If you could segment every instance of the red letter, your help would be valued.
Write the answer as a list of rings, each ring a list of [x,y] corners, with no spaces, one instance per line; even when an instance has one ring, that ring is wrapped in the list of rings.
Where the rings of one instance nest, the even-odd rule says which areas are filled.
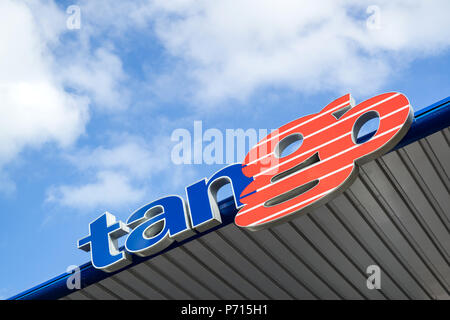
[[[254,181],[242,192],[240,201],[245,204],[235,217],[235,223],[239,226],[257,230],[293,217],[328,201],[344,190],[357,177],[357,166],[387,152],[398,143],[408,130],[413,118],[412,109],[407,98],[399,93],[393,92],[379,95],[354,106],[349,94],[334,101],[325,107],[320,113],[302,117],[283,126],[276,132],[271,133],[254,147],[247,155],[243,165],[243,173],[248,177],[253,177]],[[361,126],[367,121],[379,117],[379,126],[377,132],[367,141],[357,144],[356,137]],[[279,157],[284,145],[299,139],[303,141],[301,147],[289,156]]]

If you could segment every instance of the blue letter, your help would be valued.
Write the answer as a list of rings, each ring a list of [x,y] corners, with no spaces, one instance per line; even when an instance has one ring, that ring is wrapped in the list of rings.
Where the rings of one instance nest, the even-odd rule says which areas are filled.
[[[116,222],[116,217],[108,212],[106,212],[89,225],[90,235],[78,241],[78,248],[88,252],[91,251],[91,258],[93,266],[98,269],[108,272],[113,272],[131,263],[131,257],[126,252],[122,252],[118,248],[117,239],[129,232],[129,228],[120,221]]]
[[[236,210],[243,205],[239,200],[242,192],[245,188],[253,179],[245,176],[242,172],[242,164],[239,163],[228,166],[220,170],[207,180],[203,179],[185,188],[189,204],[192,226],[197,231],[202,232],[222,223],[220,212],[217,203],[217,191],[223,186],[230,183],[232,188]]]
[[[156,253],[168,247],[174,240],[181,241],[193,235],[194,234],[189,225],[184,200],[178,196],[167,196],[144,206],[133,213],[127,220],[127,225],[133,230],[127,239],[125,245],[127,251],[145,257]]]

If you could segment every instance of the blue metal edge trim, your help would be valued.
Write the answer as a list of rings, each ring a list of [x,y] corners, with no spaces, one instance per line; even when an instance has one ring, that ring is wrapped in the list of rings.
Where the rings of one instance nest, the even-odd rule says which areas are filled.
[[[399,144],[389,152],[396,150],[450,126],[450,96],[429,106],[421,109],[414,113],[414,121],[406,135]],[[229,197],[219,202],[219,206],[222,217],[222,223],[216,227],[201,233],[197,233],[192,237],[180,242],[175,242],[167,248],[154,255],[144,258],[133,255],[133,262],[124,268],[112,273],[107,273],[94,268],[90,261],[80,266],[81,278],[81,288],[84,288],[120,272],[168,251],[182,245],[187,242],[198,238],[225,226],[233,222],[236,211],[233,198]],[[39,299],[46,300],[57,299],[65,296],[77,291],[68,289],[66,283],[68,278],[73,273],[64,273],[8,299],[9,300],[32,300]]]

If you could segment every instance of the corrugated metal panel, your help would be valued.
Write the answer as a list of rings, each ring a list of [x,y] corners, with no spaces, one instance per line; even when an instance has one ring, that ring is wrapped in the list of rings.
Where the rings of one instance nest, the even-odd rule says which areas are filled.
[[[67,296],[68,299],[450,299],[450,129],[446,129],[401,148],[363,166],[357,179],[349,189],[329,203],[308,214],[289,222],[266,230],[251,232],[239,228],[232,224],[163,254]],[[381,268],[381,290],[369,290],[366,285],[366,267],[374,264]]]

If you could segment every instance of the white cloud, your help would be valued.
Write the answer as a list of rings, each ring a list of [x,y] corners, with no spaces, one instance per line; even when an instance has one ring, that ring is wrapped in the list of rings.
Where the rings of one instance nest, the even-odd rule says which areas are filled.
[[[51,0],[25,1],[2,0],[0,4],[0,113],[0,170],[19,155],[22,150],[29,147],[38,148],[47,143],[55,143],[61,147],[67,147],[85,132],[85,127],[89,119],[89,106],[93,103],[100,108],[112,110],[122,110],[129,105],[127,89],[121,86],[121,82],[127,79],[122,67],[122,61],[113,53],[114,49],[109,43],[99,42],[94,50],[85,37],[90,37],[89,33],[81,34],[81,31],[69,31],[66,27],[67,14]],[[11,193],[14,189],[14,182],[7,176],[7,172],[3,171],[0,192]],[[71,32],[72,39],[61,43],[61,37]]]
[[[131,182],[127,176],[121,173],[117,173],[112,171],[101,171],[97,173],[95,182],[86,184],[79,186],[60,186],[49,191],[47,201],[52,202],[56,201],[60,205],[84,210],[89,209],[93,209],[101,207],[105,210],[108,208],[119,208],[125,205],[135,203],[143,199],[145,193],[144,189],[133,188]]]
[[[162,172],[169,174],[166,170],[171,170],[170,153],[170,142],[168,138],[160,137],[155,138],[150,144],[141,139],[136,137],[125,137],[122,142],[109,148],[100,146],[94,149],[85,149],[65,157],[76,167],[81,175],[89,176],[88,181],[77,185],[70,185],[54,186],[47,191],[47,202],[83,210],[95,209],[101,207],[111,209],[119,209],[130,204],[135,204],[150,192],[150,183],[154,177]]]
[[[29,81],[25,80],[1,85],[0,89],[2,117],[0,119],[0,156],[3,161],[11,160],[25,145],[38,146],[47,141],[55,141],[64,146],[73,142],[84,130],[84,126],[87,118],[86,113],[86,105],[84,101],[71,96],[44,79],[40,81]]]
[[[162,94],[179,97],[194,97],[200,102],[211,104],[231,98],[245,99],[257,90],[266,87],[279,87],[307,93],[333,90],[339,93],[350,91],[355,94],[363,94],[375,91],[385,84],[395,74],[415,59],[437,54],[450,47],[450,23],[446,15],[450,8],[450,2],[446,0],[324,0],[320,1],[302,0],[246,0],[238,1],[180,0],[170,1],[160,0],[148,1],[144,0],[122,1],[113,4],[106,0],[83,0],[79,2],[82,11],[84,44],[90,42],[86,38],[104,36],[110,39],[126,38],[129,32],[140,31],[144,41],[151,41],[154,34],[175,62],[167,73],[148,76],[158,97]],[[367,28],[367,21],[373,18],[373,12],[366,12],[367,8],[375,5],[379,9],[380,29]]]
[[[152,16],[155,21],[157,33],[163,44],[172,55],[182,60],[187,70],[187,76],[198,84],[191,89],[205,102],[214,102],[229,98],[245,98],[259,88],[266,86],[284,87],[307,93],[326,90],[361,92],[374,91],[384,84],[400,67],[413,59],[438,53],[450,46],[450,22],[446,14],[450,11],[450,2],[446,0],[423,1],[419,0],[383,0],[379,1],[333,0],[313,1],[283,0],[274,2],[269,0],[217,1],[167,1],[160,0],[152,2]],[[369,15],[366,11],[367,7],[374,4],[379,6],[380,12],[380,29],[370,29],[365,26]]]
[[[145,178],[145,176],[150,176],[158,172],[167,167],[167,156],[164,154],[168,152],[169,145],[163,145],[157,141],[164,141],[164,138],[159,138],[152,141],[156,145],[153,149],[150,144],[136,137],[129,137],[122,143],[110,148],[106,148],[101,146],[92,150],[86,149],[79,152],[73,155],[68,156],[69,161],[82,170],[94,169],[95,170],[113,170],[125,172],[131,176]]]
[[[88,95],[97,106],[102,109],[117,110],[125,110],[129,105],[129,93],[126,87],[121,85],[127,78],[123,70],[120,58],[109,50],[105,48],[99,48],[92,54],[88,53],[89,49],[80,46],[61,63],[61,69],[64,69],[60,76],[62,81],[68,86],[72,88],[79,94]]]
[[[54,41],[54,35],[45,27],[40,27],[34,18],[30,9],[21,2],[5,0],[0,2],[0,114],[0,166],[11,160],[26,146],[38,147],[47,142],[56,142],[62,146],[66,146],[74,141],[78,136],[84,132],[84,126],[88,119],[87,106],[87,100],[67,93],[63,89],[62,84],[55,80],[51,70],[51,60],[48,55],[47,41]],[[54,11],[48,8],[49,13]]]

